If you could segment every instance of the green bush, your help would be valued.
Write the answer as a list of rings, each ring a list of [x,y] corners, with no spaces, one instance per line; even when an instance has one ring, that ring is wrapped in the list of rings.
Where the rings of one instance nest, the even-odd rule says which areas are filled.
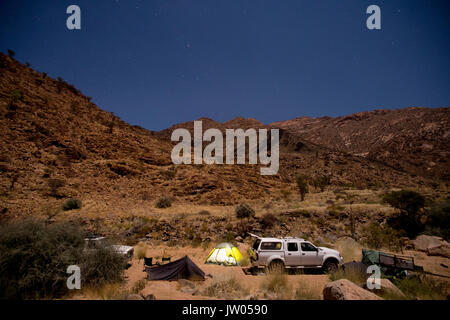
[[[67,278],[66,269],[69,265],[77,264],[82,261],[84,240],[80,232],[73,226],[69,224],[55,224],[46,226],[42,221],[31,221],[17,222],[0,225],[0,298],[32,299],[36,298],[60,296],[66,292],[66,282]]]
[[[441,201],[433,204],[426,214],[426,222],[425,233],[442,237],[449,241],[450,237],[450,199],[445,201]]]
[[[255,212],[253,208],[252,208],[247,204],[239,204],[235,209],[236,217],[240,219],[245,218],[253,217],[255,216]]]
[[[366,243],[370,248],[378,249],[383,247],[395,250],[401,250],[403,246],[402,238],[403,234],[387,225],[381,225],[378,223],[372,222],[363,229],[364,233],[366,236]]]
[[[267,213],[262,216],[261,223],[264,229],[265,228],[269,228],[273,227],[273,226],[278,220],[276,216],[271,213]]]
[[[162,197],[158,199],[155,206],[158,208],[166,208],[171,207],[172,203],[172,200],[170,198],[166,197]]]
[[[62,209],[65,211],[73,210],[75,209],[79,209],[82,207],[82,203],[80,200],[76,199],[69,199],[63,204]]]
[[[421,220],[421,212],[425,205],[425,197],[416,192],[407,190],[401,190],[388,193],[383,196],[383,202],[387,203],[393,207],[399,210],[399,213],[388,220],[389,225],[395,229],[405,231],[409,238],[413,238],[423,230],[424,226]]]
[[[126,264],[124,258],[114,250],[112,248],[109,244],[98,245],[95,249],[85,251],[83,257],[83,261],[80,265],[82,285],[100,286],[106,283],[113,283],[121,281]]]
[[[295,179],[299,193],[301,197],[301,201],[304,201],[305,194],[309,192],[308,187],[308,185],[307,180],[308,182],[308,177],[304,175],[297,175],[295,178]]]
[[[0,224],[0,299],[31,299],[60,297],[68,292],[66,282],[69,275],[66,272],[68,265],[79,265],[81,270],[82,286],[95,283],[100,284],[120,279],[124,268],[124,259],[110,247],[105,247],[98,250],[85,250],[85,242],[81,231],[78,226],[68,223],[58,223],[47,225],[43,221],[32,220]]]

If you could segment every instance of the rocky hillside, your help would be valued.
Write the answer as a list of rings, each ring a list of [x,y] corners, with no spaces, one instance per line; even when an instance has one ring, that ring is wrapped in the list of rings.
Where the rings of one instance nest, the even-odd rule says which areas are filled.
[[[441,181],[450,181],[450,108],[438,108],[434,109],[413,107],[396,110],[378,110],[370,112],[362,112],[347,116],[334,118],[327,117],[317,118],[302,117],[291,120],[272,123],[273,126],[282,128],[304,140],[318,144],[331,149],[341,151],[382,163],[395,168],[403,170],[411,174],[418,175],[434,179],[437,183]]]
[[[248,200],[262,200],[278,197],[281,189],[293,187],[293,177],[298,173],[314,176],[326,174],[331,177],[332,186],[377,187],[409,187],[413,188],[431,185],[435,181],[427,176],[415,177],[406,172],[378,161],[371,161],[371,157],[362,157],[335,148],[331,149],[322,141],[312,139],[310,134],[299,137],[298,132],[282,123],[281,141],[280,172],[273,176],[260,176],[258,166],[244,165],[192,165],[176,166],[171,163],[170,154],[173,145],[168,138],[172,129],[176,127],[189,127],[192,123],[180,124],[167,130],[155,132],[127,124],[111,113],[102,110],[73,86],[60,79],[54,79],[32,69],[5,55],[0,53],[0,173],[0,213],[11,217],[45,212],[60,206],[65,199],[75,197],[83,200],[83,209],[101,202],[107,211],[130,210],[135,207],[152,206],[160,196],[169,196],[182,203],[222,205],[233,204]],[[221,124],[210,119],[203,119],[204,128],[255,127],[267,127],[254,119],[237,118]],[[430,146],[420,144],[432,154],[448,152],[445,142],[439,144],[433,140],[427,140]],[[430,124],[425,130],[442,130]],[[437,158],[433,167],[443,167]],[[441,116],[441,121],[447,121],[445,117]]]

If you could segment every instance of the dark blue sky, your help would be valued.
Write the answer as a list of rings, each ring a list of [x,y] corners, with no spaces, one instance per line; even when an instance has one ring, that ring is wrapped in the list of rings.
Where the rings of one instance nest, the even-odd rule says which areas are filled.
[[[269,0],[191,0],[34,1],[0,0],[0,50],[14,49],[19,61],[31,63],[33,68],[55,77],[60,76],[80,89],[103,109],[113,112],[127,122],[155,130],[166,128],[172,124],[205,116],[224,122],[236,116],[253,117],[267,123],[302,116],[335,116],[380,108],[398,108],[412,106],[450,106],[450,0],[388,0]],[[81,7],[82,30],[70,32],[66,27],[66,7],[74,3]],[[371,31],[366,28],[366,8],[372,4],[380,5],[382,15],[382,30]]]

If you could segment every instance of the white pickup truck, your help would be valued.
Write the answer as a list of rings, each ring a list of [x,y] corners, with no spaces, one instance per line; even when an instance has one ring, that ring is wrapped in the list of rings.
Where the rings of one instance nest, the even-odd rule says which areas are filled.
[[[337,250],[323,247],[315,247],[312,243],[301,238],[286,237],[284,238],[269,238],[259,237],[252,234],[256,239],[253,245],[253,250],[254,254],[251,258],[252,266],[259,268],[264,268],[271,271],[279,272],[287,268],[322,268],[326,272],[331,273],[336,271],[339,265],[343,263],[343,258]]]

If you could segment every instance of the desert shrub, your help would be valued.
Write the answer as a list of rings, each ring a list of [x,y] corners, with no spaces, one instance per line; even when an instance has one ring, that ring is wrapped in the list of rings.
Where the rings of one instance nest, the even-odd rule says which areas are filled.
[[[255,216],[255,212],[253,208],[252,208],[247,204],[239,204],[235,209],[236,217],[240,219],[246,218],[253,217]]]
[[[189,240],[192,240],[193,239],[195,235],[194,230],[190,227],[186,227],[184,230],[186,238]]]
[[[236,227],[236,231],[240,236],[245,237],[252,229],[251,225],[248,221],[242,220],[241,221],[237,223]]]
[[[67,278],[66,269],[69,265],[79,264],[83,259],[83,253],[84,241],[81,233],[77,227],[67,223],[63,223],[47,225],[41,221],[29,220],[4,224],[0,225],[0,298],[29,299],[48,297],[58,297],[67,292],[66,282]]]
[[[246,267],[250,265],[250,262],[249,257],[245,256],[243,256],[243,258],[239,261],[239,265],[242,267]]]
[[[330,184],[330,176],[324,175],[322,175],[312,179],[312,183],[315,189],[320,189],[321,192],[324,192],[325,188]]]
[[[301,279],[296,286],[294,298],[297,300],[321,300],[322,296],[321,295],[322,287],[318,288],[313,286],[317,284],[313,281]]]
[[[197,236],[196,235],[192,241],[192,247],[195,248],[199,247],[200,246],[202,242],[202,238],[198,235]]]
[[[308,189],[308,184],[307,182],[308,178],[304,175],[297,175],[295,178],[295,182],[296,182],[299,193],[301,197],[301,201],[303,201],[306,194],[309,190]]]
[[[287,299],[291,298],[292,294],[292,289],[287,277],[285,274],[280,274],[274,273],[276,274],[270,274],[265,276],[265,278],[261,284],[261,288],[266,291],[274,295],[274,299]]]
[[[137,294],[144,289],[146,285],[146,281],[145,279],[141,279],[141,280],[136,281],[133,285],[131,289],[131,292],[135,294]]]
[[[285,200],[289,200],[291,193],[291,191],[286,189],[282,189],[280,192],[283,199]]]
[[[208,296],[213,297],[217,297],[223,299],[233,299],[242,297],[248,294],[248,289],[242,286],[240,282],[233,276],[226,275],[221,277],[215,278],[211,284],[203,290],[202,294]]]
[[[225,230],[230,231],[233,229],[233,224],[231,223],[227,223],[225,226]]]
[[[11,93],[10,95],[11,101],[16,102],[20,100],[23,100],[23,96],[22,91],[18,89],[14,89]]]
[[[141,243],[139,243],[135,248],[134,253],[135,257],[139,259],[139,260],[143,259],[146,255],[147,250],[147,246],[145,244]]]
[[[64,187],[65,183],[65,181],[61,179],[53,178],[52,179],[48,179],[47,182],[49,188],[52,195],[55,195],[60,188]]]
[[[62,207],[63,210],[66,211],[77,209],[79,209],[82,207],[82,203],[81,200],[75,199],[70,199],[66,201],[65,201]]]
[[[83,261],[80,265],[82,284],[86,285],[99,286],[108,283],[115,283],[121,281],[126,264],[124,258],[118,253],[108,244],[104,244],[102,245],[98,245],[95,249],[85,250],[83,257]]]
[[[205,216],[209,216],[212,214],[207,210],[202,210],[197,214]]]
[[[274,214],[271,213],[267,213],[262,216],[261,223],[264,228],[271,228],[276,223],[278,219],[277,218]]]
[[[235,238],[235,234],[232,232],[230,231],[226,233],[224,238],[224,242],[234,242]]]
[[[388,193],[383,196],[382,201],[399,210],[399,213],[390,218],[388,222],[390,226],[398,230],[403,230],[411,238],[415,237],[419,232],[423,231],[424,226],[421,220],[421,212],[425,205],[425,197],[416,192],[407,190],[401,190]]]
[[[396,278],[392,278],[391,280],[408,298],[413,299],[417,299],[445,300],[447,297],[446,289],[447,289],[445,282],[440,282],[433,280],[428,277],[411,276],[402,279]]]
[[[403,246],[402,239],[402,233],[394,229],[387,225],[381,225],[377,223],[373,222],[363,228],[364,233],[366,236],[366,243],[370,248],[378,249],[384,247],[391,249],[397,250],[401,250]]]
[[[442,237],[446,239],[446,240],[450,239],[450,199],[445,201],[441,201],[433,204],[426,214],[426,222],[425,233]]]
[[[172,203],[172,199],[167,197],[162,197],[158,199],[155,206],[158,208],[166,208],[171,207]]]

